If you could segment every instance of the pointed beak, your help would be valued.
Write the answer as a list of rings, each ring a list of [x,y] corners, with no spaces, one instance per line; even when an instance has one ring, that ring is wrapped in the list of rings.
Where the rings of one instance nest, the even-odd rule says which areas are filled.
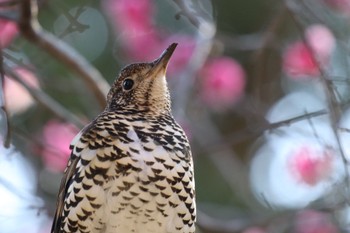
[[[163,52],[159,58],[152,62],[153,64],[153,66],[151,70],[151,75],[158,76],[158,75],[162,71],[164,76],[170,59],[177,46],[177,43],[173,43]]]

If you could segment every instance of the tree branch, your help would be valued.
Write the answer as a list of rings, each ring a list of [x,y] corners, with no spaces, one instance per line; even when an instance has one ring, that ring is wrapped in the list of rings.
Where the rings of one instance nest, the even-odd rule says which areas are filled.
[[[345,154],[338,131],[338,124],[342,111],[341,107],[338,101],[334,90],[332,86],[329,78],[325,69],[320,62],[320,60],[317,53],[310,44],[308,40],[307,40],[304,35],[302,37],[303,41],[311,53],[312,57],[315,62],[320,73],[320,80],[324,90],[326,97],[327,102],[327,106],[329,110],[329,113],[332,129],[334,133],[341,157],[343,164],[345,172],[345,178],[348,191],[349,191],[350,177],[348,171],[348,160]],[[300,19],[297,14],[294,10],[290,5],[290,0],[285,0],[286,5],[289,13],[292,19],[302,34],[304,34],[304,28]]]
[[[6,109],[6,100],[4,96],[4,76],[5,78],[4,72],[3,55],[3,51],[0,47],[0,106],[1,110],[0,114],[2,119],[0,119],[0,121],[4,121],[5,126],[3,130],[5,131],[4,134],[5,134],[4,137],[3,145],[5,148],[9,148],[10,146],[11,135],[9,118],[8,113]]]
[[[101,107],[104,107],[106,102],[105,99],[109,89],[109,85],[99,72],[87,62],[85,58],[83,57],[73,49],[51,34],[43,30],[37,20],[37,5],[35,0],[22,0],[20,7],[20,16],[18,24],[23,35],[26,39],[50,54],[70,68],[78,74],[92,91],[96,97]]]
[[[70,122],[77,126],[78,128],[82,128],[85,124],[81,121],[79,117],[69,111],[64,107],[44,92],[38,89],[33,88],[31,87],[25,82],[23,80],[19,75],[11,69],[7,67],[5,67],[5,69],[6,73],[23,86],[36,101],[47,109],[53,114],[57,116],[59,118],[65,121]]]

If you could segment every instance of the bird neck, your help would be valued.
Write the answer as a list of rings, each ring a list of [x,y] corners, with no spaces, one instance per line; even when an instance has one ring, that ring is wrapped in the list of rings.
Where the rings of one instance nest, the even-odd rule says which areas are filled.
[[[141,105],[130,105],[126,106],[118,105],[114,105],[112,106],[110,105],[105,108],[105,112],[109,112],[118,114],[123,115],[141,115],[145,117],[152,118],[156,118],[162,116],[172,116],[170,106],[160,106],[154,105],[147,103],[149,104]]]

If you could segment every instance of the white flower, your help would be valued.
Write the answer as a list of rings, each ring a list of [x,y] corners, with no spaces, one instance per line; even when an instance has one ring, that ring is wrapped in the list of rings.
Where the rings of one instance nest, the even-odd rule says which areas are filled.
[[[264,143],[256,152],[251,164],[251,182],[252,188],[257,197],[266,205],[276,206],[290,208],[299,208],[307,206],[309,203],[321,197],[330,191],[335,183],[344,177],[344,169],[338,147],[333,130],[327,116],[320,116],[316,117],[308,118],[266,132],[264,136]],[[308,113],[324,109],[323,105],[314,98],[306,93],[293,93],[280,100],[267,114],[267,118],[271,123],[275,123]]]

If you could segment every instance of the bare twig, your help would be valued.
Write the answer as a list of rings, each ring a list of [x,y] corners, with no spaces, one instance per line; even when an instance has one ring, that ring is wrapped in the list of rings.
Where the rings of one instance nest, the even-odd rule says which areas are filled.
[[[323,115],[327,114],[329,112],[326,110],[320,110],[314,112],[308,113],[281,121],[273,123],[270,123],[264,126],[257,129],[253,132],[249,132],[245,129],[241,131],[236,132],[230,136],[227,137],[227,141],[234,144],[240,143],[246,140],[257,137],[261,136],[264,132],[268,131],[272,131],[279,128],[283,126],[288,126],[296,122]]]
[[[345,176],[347,187],[348,187],[350,183],[350,179],[348,171],[348,161],[345,154],[338,131],[338,124],[342,111],[340,105],[337,100],[335,92],[327,75],[327,73],[321,63],[316,51],[312,47],[307,39],[303,36],[303,40],[305,44],[311,53],[320,73],[320,80],[324,90],[326,96],[329,112],[332,129],[334,133],[341,157],[346,175]],[[289,5],[289,0],[286,0],[286,4],[288,11],[297,27],[298,27],[301,33],[304,34],[304,28],[301,21],[298,17],[297,13],[293,11],[295,10]]]
[[[20,18],[18,24],[23,36],[37,46],[46,51],[63,63],[79,74],[80,76],[92,91],[96,97],[101,107],[105,107],[105,97],[109,89],[109,85],[99,72],[87,62],[85,58],[84,58],[73,49],[63,42],[47,32],[44,31],[40,26],[37,20],[37,8],[36,1],[32,0],[22,0],[20,7]]]
[[[64,15],[70,23],[69,24],[66,28],[59,36],[61,38],[63,38],[69,34],[76,31],[81,32],[82,32],[90,27],[87,25],[85,25],[79,22],[78,19],[80,16],[85,10],[83,7],[79,7],[76,11],[74,16],[71,15],[70,12],[66,11],[64,11]]]
[[[35,89],[30,86],[25,82],[23,80],[18,73],[14,72],[11,68],[5,67],[5,70],[7,74],[22,85],[36,101],[47,109],[53,114],[57,116],[59,118],[65,121],[70,122],[77,126],[78,128],[82,128],[85,124],[80,119],[80,118],[75,115],[68,110],[44,92],[39,89]]]

